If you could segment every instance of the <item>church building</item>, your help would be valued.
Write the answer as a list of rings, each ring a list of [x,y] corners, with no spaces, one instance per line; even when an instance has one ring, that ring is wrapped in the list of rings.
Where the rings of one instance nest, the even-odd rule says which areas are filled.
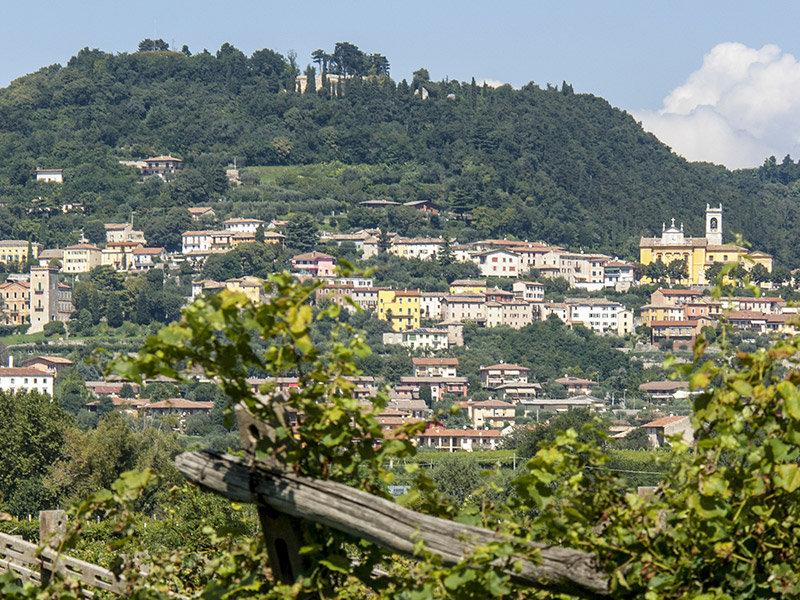
[[[642,238],[639,245],[640,253],[640,263],[646,266],[659,260],[666,264],[682,259],[686,261],[689,279],[683,282],[692,285],[708,285],[705,275],[706,268],[715,263],[729,263],[733,262],[741,264],[748,270],[756,264],[761,264],[771,273],[773,262],[771,255],[758,251],[749,251],[745,248],[734,244],[722,244],[722,204],[715,208],[706,205],[706,225],[705,238],[688,238],[684,236],[683,225],[677,228],[673,218],[670,227],[662,226],[661,238]]]

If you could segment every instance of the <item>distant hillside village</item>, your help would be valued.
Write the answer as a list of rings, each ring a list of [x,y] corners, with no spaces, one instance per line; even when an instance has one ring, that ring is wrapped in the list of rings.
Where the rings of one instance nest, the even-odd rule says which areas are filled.
[[[723,316],[734,328],[759,334],[796,332],[791,319],[797,312],[778,296],[710,298],[708,280],[724,264],[735,263],[751,273],[774,271],[769,254],[722,242],[722,207],[706,207],[706,235],[701,238],[685,237],[683,227],[672,222],[658,237],[641,239],[639,264],[602,254],[572,251],[545,243],[502,239],[486,239],[464,244],[440,237],[406,237],[381,229],[364,229],[349,233],[323,232],[315,249],[290,256],[291,271],[298,279],[315,278],[324,282],[315,299],[316,303],[335,302],[350,312],[360,309],[391,325],[382,337],[383,345],[405,347],[412,356],[413,369],[389,389],[390,404],[379,418],[387,433],[405,423],[431,418],[431,404],[454,397],[469,422],[465,429],[430,428],[416,438],[416,444],[444,450],[494,449],[520,418],[578,408],[601,412],[609,408],[608,399],[592,396],[597,380],[566,375],[553,381],[564,392],[560,398],[546,397],[542,383],[530,380],[528,367],[502,363],[479,367],[480,383],[489,400],[469,401],[468,378],[458,373],[459,360],[446,355],[464,344],[464,328],[469,322],[483,328],[509,327],[516,330],[556,317],[569,328],[584,327],[599,335],[627,338],[644,331],[656,347],[687,351],[705,327],[715,328]],[[212,207],[195,206],[185,209],[197,228],[182,232],[180,252],[149,246],[144,234],[131,223],[105,223],[105,244],[80,243],[61,249],[45,249],[39,243],[16,240],[0,241],[0,263],[31,265],[27,273],[10,275],[0,287],[4,323],[40,333],[49,322],[74,319],[71,283],[102,267],[127,275],[191,265],[189,272],[199,273],[209,257],[226,254],[245,244],[270,244],[284,251],[288,221],[233,217],[219,222]],[[321,250],[347,246],[365,261],[385,254],[399,258],[475,265],[479,277],[449,281],[447,292],[376,285],[373,277],[340,275],[336,257]],[[183,416],[211,411],[213,404],[172,397],[155,404],[134,394],[120,397],[122,383],[113,380],[85,383],[91,394],[135,413],[179,412]],[[44,389],[51,394],[59,357],[41,357],[35,366],[0,368],[0,386],[4,389]],[[195,275],[187,301],[225,289],[242,292],[256,304],[269,299],[262,280],[247,272],[241,277],[218,281]],[[685,384],[664,381],[643,383],[639,391],[657,403],[689,397]],[[179,158],[161,156],[130,164],[146,176],[168,178],[181,168]],[[602,293],[617,294],[651,283],[661,283],[637,313]],[[653,445],[663,443],[664,435],[688,429],[686,418],[664,417],[647,430]],[[546,299],[547,281],[562,280],[567,288],[585,292],[555,301]],[[357,395],[366,399],[377,392],[380,382],[369,373],[356,381]],[[442,209],[432,201],[410,202],[405,206],[434,215]],[[50,184],[62,182],[60,170],[36,171]],[[383,199],[360,203],[366,208],[390,208],[400,204]],[[297,379],[286,377],[279,383],[288,389]],[[772,284],[765,278],[760,287],[768,291]]]

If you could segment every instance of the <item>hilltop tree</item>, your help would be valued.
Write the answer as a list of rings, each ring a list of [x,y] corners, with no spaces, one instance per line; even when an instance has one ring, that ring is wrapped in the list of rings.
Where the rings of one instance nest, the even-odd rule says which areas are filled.
[[[155,40],[148,38],[146,38],[140,42],[138,46],[138,52],[146,52],[169,51],[169,44],[160,38]]]

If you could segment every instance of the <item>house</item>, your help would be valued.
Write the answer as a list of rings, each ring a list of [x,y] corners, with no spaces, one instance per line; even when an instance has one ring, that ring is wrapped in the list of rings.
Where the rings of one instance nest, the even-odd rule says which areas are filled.
[[[494,450],[498,448],[501,437],[500,430],[453,430],[435,426],[417,435],[416,439],[418,447],[432,448],[448,452],[463,451],[469,452],[477,449],[488,450]]]
[[[680,398],[687,399],[690,395],[688,382],[680,381],[667,380],[665,381],[654,381],[641,384],[638,389],[646,394],[651,401],[655,401],[668,402]]]
[[[503,249],[493,249],[473,255],[473,260],[478,266],[482,276],[493,277],[518,278],[520,274],[520,256],[515,252]]]
[[[605,263],[604,268],[604,287],[608,287],[613,288],[617,291],[626,291],[636,283],[636,279],[635,268],[633,264],[615,259]]]
[[[709,325],[713,325],[713,320],[704,318],[689,320],[688,319],[673,321],[651,321],[650,326],[652,331],[651,336],[653,343],[666,342],[670,343],[674,349],[680,349],[689,350],[693,344],[702,327]]]
[[[76,244],[78,245],[69,246],[64,249],[64,262],[62,268],[62,272],[70,274],[88,272],[102,264],[102,252],[98,247],[88,244]]]
[[[575,298],[567,298],[563,300],[569,309],[569,321],[578,322],[597,333],[603,334],[610,333],[618,335],[625,335],[631,333],[633,329],[633,316],[622,304],[603,298],[587,298],[583,299]]]
[[[432,411],[427,405],[425,401],[418,398],[392,398],[392,392],[390,392],[390,401],[387,405],[387,407],[420,419],[427,419]]]
[[[206,230],[204,231],[187,231],[182,234],[182,255],[189,256],[204,257],[211,253],[224,252],[231,248],[231,241],[232,233],[223,231]]]
[[[134,249],[132,253],[132,268],[139,271],[151,269],[159,265],[163,265],[167,258],[166,252],[163,247],[153,248],[140,247]]]
[[[69,285],[59,282],[57,290],[58,297],[57,310],[57,320],[64,322],[69,321],[75,309],[72,300],[72,289]]]
[[[264,284],[263,280],[250,276],[245,277],[230,279],[223,282],[218,282],[211,280],[192,281],[192,300],[203,294],[214,294],[224,289],[234,292],[238,292],[243,293],[253,304],[259,304],[267,299],[268,296],[264,288]]]
[[[412,363],[414,370],[414,375],[420,377],[457,377],[457,367],[459,362],[457,358],[412,358]]]
[[[597,386],[599,383],[589,380],[583,379],[576,377],[566,376],[561,378],[555,379],[555,383],[559,384],[564,386],[569,394],[590,394],[593,388]]]
[[[653,448],[658,448],[663,447],[669,442],[668,438],[672,436],[679,435],[684,443],[691,445],[695,439],[690,417],[686,416],[677,415],[665,417],[649,422],[642,426],[646,430],[650,442]]]
[[[295,270],[313,277],[333,277],[335,273],[336,259],[329,255],[315,251],[301,254],[292,257],[291,262],[292,266]]]
[[[134,230],[132,223],[123,223],[119,224],[113,223],[108,223],[104,225],[106,236],[106,240],[107,244],[127,242],[137,242],[143,245],[147,243],[143,232],[139,230]]]
[[[448,349],[450,345],[448,331],[444,329],[420,328],[397,332],[383,333],[383,345],[398,345],[415,350],[419,349],[430,350]]]
[[[0,299],[2,299],[2,318],[4,324],[17,326],[30,323],[30,283],[27,281],[6,281],[0,285]]]
[[[650,304],[656,306],[683,306],[690,303],[698,302],[702,297],[702,293],[695,290],[667,289],[661,288],[651,294]]]
[[[53,261],[57,261],[59,265],[63,265],[64,253],[64,249],[45,249],[39,251],[38,258],[38,262],[40,266],[48,266]],[[0,262],[4,262],[1,259]]]
[[[542,386],[537,383],[515,382],[498,385],[492,388],[500,400],[508,401],[514,404],[524,401],[536,399],[541,394]]]
[[[466,398],[468,386],[468,381],[467,377],[416,377],[403,376],[400,378],[401,384],[419,388],[424,387],[430,387],[431,393],[431,398],[433,402],[438,402],[444,394],[449,394]]]
[[[442,310],[442,317],[445,321],[462,323],[467,322],[485,323],[486,319],[486,302],[484,294],[470,293],[461,293],[444,296],[441,300]]]
[[[61,371],[74,365],[74,362],[65,358],[56,356],[40,356],[23,361],[22,366],[26,368],[34,368],[51,374],[57,377]]]
[[[265,226],[265,221],[253,218],[233,218],[223,221],[222,225],[224,230],[239,233],[250,233],[255,234],[258,228]]]
[[[370,208],[388,208],[396,206],[401,206],[399,202],[392,201],[385,198],[363,201],[359,203],[362,206]]]
[[[476,294],[482,294],[486,292],[487,286],[486,280],[468,279],[464,279],[462,280],[454,280],[449,286],[449,291],[451,295],[463,294],[467,293]]]
[[[516,413],[515,406],[510,403],[494,399],[478,402],[470,402],[462,403],[462,406],[466,407],[468,416],[474,429],[480,429],[487,427],[497,429],[501,429],[514,424]]]
[[[442,299],[446,294],[442,292],[420,292],[420,303],[421,319],[440,320],[442,317]]]
[[[513,293],[519,298],[531,302],[544,302],[544,285],[538,282],[520,281],[515,281],[512,286]]]
[[[209,218],[213,219],[216,215],[215,211],[210,207],[189,207],[188,210],[191,216],[193,221],[199,221],[205,218]]]
[[[573,397],[558,399],[541,399],[521,401],[517,404],[521,408],[525,415],[536,414],[540,411],[554,412],[559,413],[566,412],[573,409],[585,409],[596,412],[600,412],[605,411],[606,407],[604,402],[599,398],[589,395],[579,395]]]
[[[170,413],[177,413],[184,417],[188,415],[210,413],[214,406],[214,402],[208,401],[191,401],[180,398],[171,398],[161,401],[144,404],[139,407],[140,412],[150,416],[157,415],[162,415]]]
[[[492,389],[507,384],[528,383],[528,374],[530,369],[514,364],[501,363],[498,364],[479,368],[479,372],[481,384],[484,388]]]
[[[59,183],[63,183],[63,169],[46,169],[36,168],[36,182]]]
[[[34,261],[38,259],[39,255],[43,250],[42,244],[21,240],[4,240],[0,242],[0,262],[9,265],[13,263],[22,264],[28,262],[29,260]]]
[[[431,214],[438,214],[442,208],[437,204],[430,200],[417,200],[413,201],[404,202],[403,205],[412,208]]]
[[[108,381],[86,381],[84,385],[94,396],[112,396],[121,394],[123,388],[126,384],[130,386],[134,394],[138,394],[140,390],[139,385],[135,383]]]
[[[166,179],[170,176],[174,175],[182,166],[183,161],[170,155],[147,158],[143,161],[145,165],[141,172],[143,178],[154,175],[158,176],[163,179]]]
[[[403,238],[398,236],[392,242],[389,252],[397,256],[408,259],[415,258],[423,260],[430,260],[436,258],[443,244],[443,238],[431,238],[427,237],[421,238]]]
[[[378,298],[377,315],[379,319],[390,322],[394,331],[398,332],[413,329],[420,329],[420,292],[416,290],[378,290]]]
[[[486,327],[507,326],[517,330],[530,324],[535,320],[536,316],[534,309],[534,304],[524,300],[512,300],[503,302],[491,301],[487,302],[485,306],[486,314]]]
[[[101,265],[105,265],[110,266],[118,271],[126,271],[130,269],[134,261],[133,256],[133,251],[142,246],[142,242],[137,242],[130,241],[126,242],[121,242],[109,243],[101,252]]]
[[[39,368],[17,367],[13,367],[13,358],[9,357],[9,367],[0,367],[0,390],[13,394],[18,391],[36,392],[53,396],[54,386],[54,375]]]
[[[686,306],[670,305],[671,304],[662,305],[648,304],[641,307],[641,320],[643,325],[650,326],[653,321],[678,321],[687,319],[686,310]],[[693,304],[690,306],[696,306]]]

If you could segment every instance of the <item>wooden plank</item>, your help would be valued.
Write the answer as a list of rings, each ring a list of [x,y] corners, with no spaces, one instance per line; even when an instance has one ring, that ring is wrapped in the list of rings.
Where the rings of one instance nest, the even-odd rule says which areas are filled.
[[[300,576],[309,572],[310,565],[307,559],[299,552],[303,545],[301,520],[281,512],[268,504],[260,503],[257,508],[262,534],[264,538],[270,569],[274,576],[283,583],[291,584]],[[252,416],[244,405],[238,405],[235,410],[243,447],[250,463],[254,463],[256,450],[259,440],[268,438],[274,442],[276,435],[274,426]],[[279,425],[289,430],[288,418],[283,405],[277,402],[272,404]],[[278,468],[283,467],[277,458],[271,458],[269,463]]]
[[[422,514],[339,483],[302,477],[265,463],[248,464],[239,458],[210,451],[183,453],[176,458],[177,467],[188,480],[237,502],[252,502],[269,505],[280,512],[316,522],[374,543],[394,553],[414,557],[414,542],[424,540],[426,550],[440,556],[444,565],[453,566],[475,547],[502,540],[497,533]],[[577,550],[534,544],[540,549],[542,560],[539,565],[523,559],[521,572],[507,567],[506,572],[517,582],[557,592],[564,592],[586,597],[608,596],[608,575],[597,568],[595,558],[590,554]]]
[[[45,548],[37,555],[38,546],[15,536],[0,533],[0,557],[10,564],[20,566],[28,570],[36,571],[36,580],[40,580],[39,571],[46,570],[59,573],[63,576],[70,576],[84,583],[96,588],[118,594],[125,593],[124,582],[119,581],[112,571],[76,558],[63,554],[59,556],[57,552],[50,548]]]

